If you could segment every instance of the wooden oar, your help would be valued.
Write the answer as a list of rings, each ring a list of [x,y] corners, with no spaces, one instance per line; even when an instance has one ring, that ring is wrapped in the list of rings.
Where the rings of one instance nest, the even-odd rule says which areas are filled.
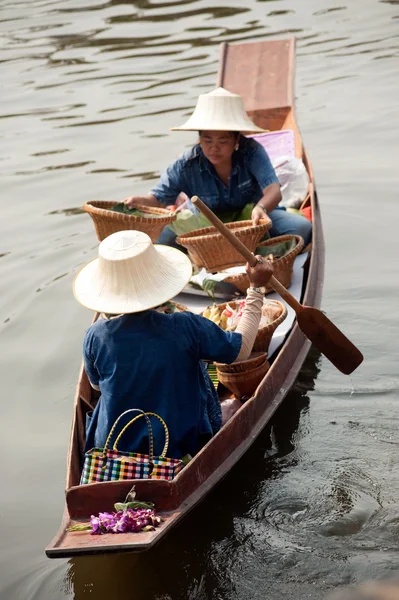
[[[363,361],[363,355],[349,339],[319,310],[313,307],[301,305],[273,275],[268,284],[292,307],[296,314],[298,325],[303,332],[320,351],[344,374],[351,374]],[[254,255],[218,218],[198,197],[194,196],[191,200],[195,205],[242,256],[252,267],[257,263]]]

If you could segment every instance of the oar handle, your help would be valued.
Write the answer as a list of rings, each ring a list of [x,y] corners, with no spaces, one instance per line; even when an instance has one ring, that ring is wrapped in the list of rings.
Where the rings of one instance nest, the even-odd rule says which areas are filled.
[[[205,205],[198,196],[194,196],[190,199],[196,207],[201,211],[214,226],[244,258],[248,262],[250,266],[255,266],[256,262],[255,256],[225,225],[213,212],[210,208]],[[302,310],[302,306],[286,289],[274,276],[272,276],[269,283],[276,293],[278,293],[297,313]]]

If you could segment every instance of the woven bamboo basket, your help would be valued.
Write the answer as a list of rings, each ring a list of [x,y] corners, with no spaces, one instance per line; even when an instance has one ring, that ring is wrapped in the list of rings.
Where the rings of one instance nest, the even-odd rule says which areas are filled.
[[[302,250],[304,245],[304,241],[302,237],[298,235],[291,235],[289,234],[275,237],[260,243],[257,247],[263,247],[272,246],[277,243],[287,241],[293,238],[296,238],[297,243],[295,247],[284,256],[273,261],[274,276],[284,287],[288,288],[291,284],[293,272],[293,265],[296,257]],[[246,293],[246,291],[250,285],[249,279],[246,273],[242,273],[242,274],[231,276],[225,279],[224,281],[233,285],[238,288],[241,292]],[[272,291],[272,287],[270,285],[266,285],[266,292]]]
[[[244,396],[252,396],[258,386],[270,368],[270,365],[266,359],[261,364],[254,368],[247,371],[234,372],[234,373],[222,371],[216,366],[219,382],[232,392],[236,398],[240,399]]]
[[[126,230],[137,230],[146,233],[154,243],[157,240],[164,227],[170,223],[176,220],[176,215],[169,210],[139,205],[136,208],[149,215],[144,217],[120,213],[109,210],[119,203],[115,201],[89,201],[82,206],[83,210],[87,212],[92,217],[98,239],[101,241],[110,235],[116,232]],[[151,215],[163,215],[155,217]]]
[[[267,360],[267,352],[252,352],[249,358],[245,360],[240,361],[229,364],[221,363],[216,362],[214,363],[217,368],[219,372],[230,373],[239,373],[253,370],[262,364]]]
[[[209,272],[217,272],[236,265],[242,263],[242,257],[214,227],[206,227],[177,237],[177,242],[188,249],[189,255],[194,264],[199,267],[203,267]],[[225,224],[250,251],[254,251],[260,240],[271,226],[271,220],[267,218],[262,220],[259,225],[253,226],[250,220],[229,223]]]
[[[267,352],[271,340],[274,332],[279,325],[284,321],[287,315],[287,310],[285,306],[282,302],[275,300],[269,300],[268,298],[267,303],[272,303],[278,306],[281,310],[279,316],[271,323],[265,326],[259,328],[253,347],[252,352]],[[236,308],[240,304],[236,301],[227,302],[232,308]],[[222,303],[216,305],[223,310],[226,308],[227,303]]]

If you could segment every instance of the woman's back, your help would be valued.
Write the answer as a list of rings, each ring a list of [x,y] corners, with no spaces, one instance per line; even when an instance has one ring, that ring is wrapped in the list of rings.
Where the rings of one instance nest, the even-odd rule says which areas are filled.
[[[218,360],[222,362],[231,362],[237,357],[241,344],[241,335],[225,332],[208,320],[191,313],[163,314],[151,309],[139,313],[123,315],[114,319],[100,319],[90,327],[86,334],[84,345],[85,368],[92,384],[101,386],[101,398],[87,425],[86,450],[95,447],[102,447],[116,418],[128,408],[137,408],[159,414],[167,423],[170,435],[168,455],[172,457],[181,457],[188,453],[193,455],[213,435],[206,409],[208,395],[213,392],[201,359]],[[149,452],[145,424],[136,422],[123,436],[119,449]],[[159,424],[154,421],[155,453],[162,451],[163,433]]]

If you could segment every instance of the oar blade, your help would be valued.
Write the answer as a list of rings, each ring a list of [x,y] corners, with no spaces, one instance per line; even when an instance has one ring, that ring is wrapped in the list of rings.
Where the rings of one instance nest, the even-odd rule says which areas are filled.
[[[363,362],[363,355],[353,343],[318,309],[311,307],[305,306],[297,315],[298,324],[302,331],[312,342],[334,365],[339,370],[343,373],[349,375]]]

